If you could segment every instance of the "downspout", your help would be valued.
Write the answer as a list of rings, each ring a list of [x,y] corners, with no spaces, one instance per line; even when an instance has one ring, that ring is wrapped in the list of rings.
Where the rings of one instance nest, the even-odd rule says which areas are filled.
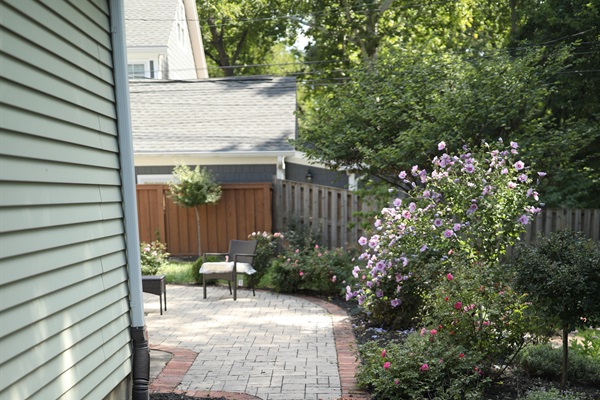
[[[133,154],[133,149],[130,110],[125,33],[125,22],[123,4],[123,0],[109,0],[111,15],[111,28],[117,119],[122,194],[123,198],[125,233],[127,256],[131,324],[132,350],[133,354],[132,367],[133,382],[132,395],[133,400],[149,400],[149,389],[150,361],[147,331],[144,320],[143,297],[140,260],[140,246],[139,242]]]

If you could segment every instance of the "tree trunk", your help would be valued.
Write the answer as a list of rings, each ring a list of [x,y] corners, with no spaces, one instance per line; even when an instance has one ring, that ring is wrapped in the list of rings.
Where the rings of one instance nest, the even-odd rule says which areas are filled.
[[[199,210],[199,206],[195,206],[194,209],[195,209],[196,219],[197,228],[198,246],[198,254],[200,258],[202,256],[201,247],[201,234],[200,223]]]
[[[569,330],[567,325],[563,329],[563,338],[562,342],[563,350],[562,365],[561,390],[564,392],[566,389],[567,384],[568,368],[568,351],[569,343],[568,338]]]

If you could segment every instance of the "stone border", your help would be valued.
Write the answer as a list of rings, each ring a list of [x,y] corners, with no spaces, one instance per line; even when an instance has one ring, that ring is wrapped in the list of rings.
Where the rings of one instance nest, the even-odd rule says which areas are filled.
[[[349,318],[345,311],[336,305],[311,296],[298,295],[298,296],[323,308],[331,314],[333,322],[333,330],[335,342],[342,395],[340,399],[365,400],[370,399],[370,395],[358,387],[356,376],[359,363],[355,355],[356,351],[356,341]],[[192,350],[159,345],[150,345],[150,349],[167,352],[173,354],[173,358],[169,361],[161,372],[150,385],[150,393],[176,393],[194,397],[223,397],[229,400],[262,400],[258,397],[242,393],[197,391],[181,391],[176,389],[194,362],[198,354]]]

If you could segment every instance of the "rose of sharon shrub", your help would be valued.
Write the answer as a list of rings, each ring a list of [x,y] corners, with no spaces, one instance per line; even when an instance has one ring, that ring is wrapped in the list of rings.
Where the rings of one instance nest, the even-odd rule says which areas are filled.
[[[347,299],[355,298],[380,322],[402,328],[413,326],[422,316],[424,295],[432,289],[438,277],[452,272],[454,259],[469,263],[482,262],[491,267],[496,266],[507,247],[516,241],[531,217],[540,211],[535,184],[545,173],[535,174],[518,156],[518,144],[513,142],[507,147],[500,141],[495,149],[484,142],[481,147],[471,150],[464,148],[462,154],[450,155],[440,143],[442,154],[434,158],[431,168],[415,166],[409,171],[400,173],[399,177],[414,187],[407,199],[395,199],[392,206],[383,209],[375,223],[374,234],[369,238],[361,238],[358,242],[367,248],[360,258],[366,261],[366,267],[356,267],[352,273],[358,282],[347,287]]]

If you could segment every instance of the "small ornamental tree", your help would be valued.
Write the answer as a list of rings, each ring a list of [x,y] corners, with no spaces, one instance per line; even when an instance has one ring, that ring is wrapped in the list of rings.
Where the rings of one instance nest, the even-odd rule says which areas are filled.
[[[169,182],[170,196],[175,203],[187,208],[193,207],[195,211],[196,217],[199,257],[202,255],[201,248],[200,220],[199,211],[200,205],[217,203],[221,197],[221,187],[215,181],[210,171],[196,166],[194,170],[185,165],[177,165],[173,170],[173,174],[177,181]]]
[[[532,216],[540,211],[537,193],[534,186],[544,173],[535,173],[518,157],[518,143],[512,142],[507,146],[500,140],[497,149],[486,143],[472,151],[464,146],[462,154],[452,155],[446,152],[445,142],[439,143],[438,149],[441,154],[433,159],[431,170],[416,165],[408,172],[402,171],[398,177],[412,187],[408,198],[393,200],[393,206],[383,209],[375,224],[375,234],[368,239],[363,236],[358,243],[368,247],[361,257],[366,263],[366,268],[355,267],[354,275],[358,282],[354,287],[347,286],[347,299],[354,297],[384,323],[405,327],[413,327],[422,310],[425,296],[434,286],[440,276],[453,272],[453,263],[484,263],[488,269],[496,267],[508,246],[514,244]]]
[[[567,230],[556,233],[552,233],[541,239],[537,245],[521,246],[515,258],[516,288],[526,294],[527,298],[548,321],[556,321],[562,330],[563,348],[562,380],[561,385],[564,391],[566,387],[568,366],[568,335],[573,329],[587,325],[595,326],[600,320],[600,245],[585,237],[580,233],[574,233]]]

